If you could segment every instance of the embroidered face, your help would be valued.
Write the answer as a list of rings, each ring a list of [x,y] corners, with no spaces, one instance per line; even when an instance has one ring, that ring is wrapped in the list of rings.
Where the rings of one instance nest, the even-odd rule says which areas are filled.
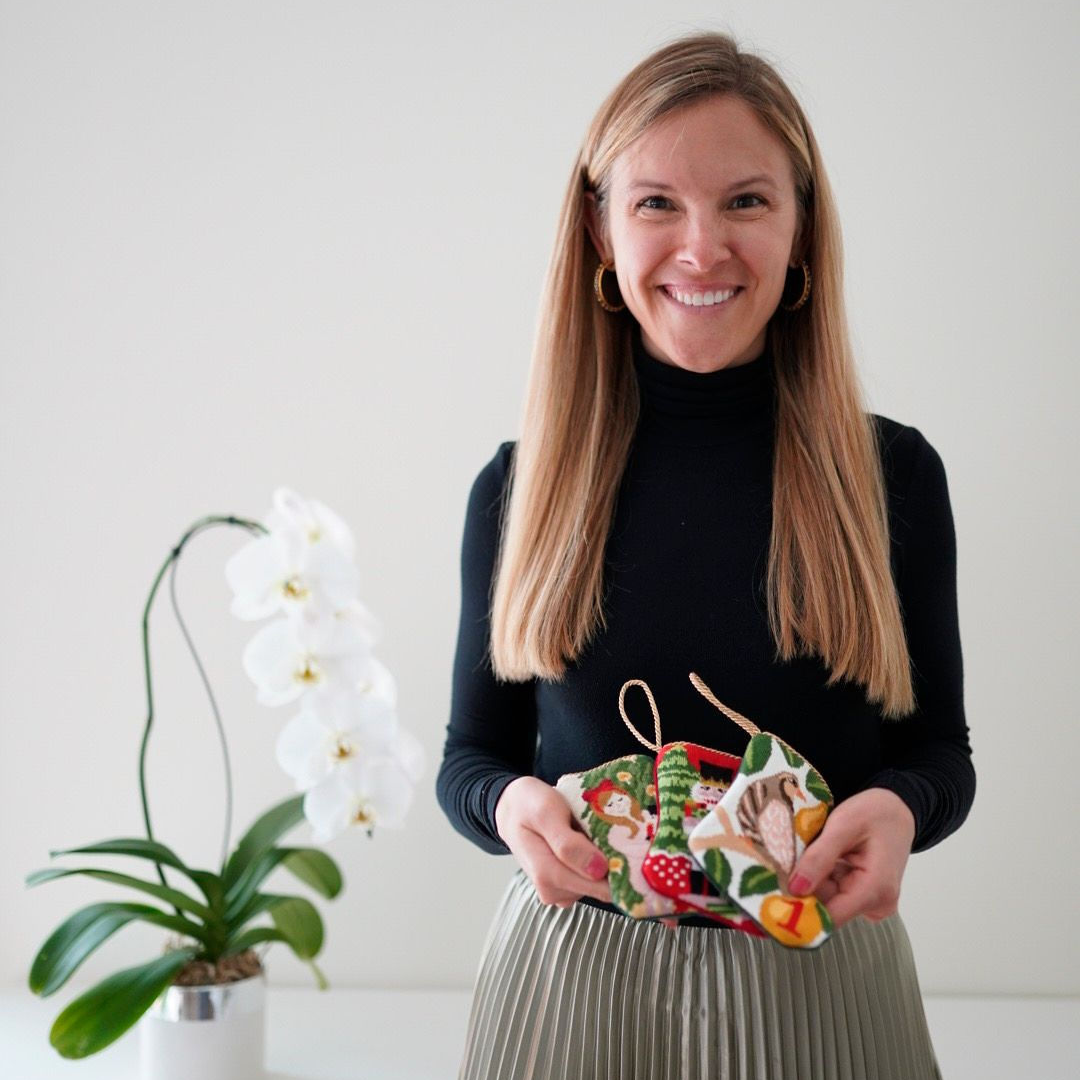
[[[739,96],[726,94],[710,97],[666,114],[615,159],[604,202],[599,207],[593,194],[586,195],[586,221],[593,244],[606,264],[614,263],[621,298],[641,327],[645,350],[657,359],[701,373],[750,362],[764,351],[767,324],[780,302],[789,265],[799,265],[794,250],[799,217],[792,165],[784,146]]]
[[[632,835],[636,835],[640,827],[646,823],[646,815],[640,803],[629,793],[620,788],[609,780],[605,780],[597,787],[583,793],[583,797],[590,806],[595,815],[611,825],[620,824],[628,828]]]
[[[605,798],[603,808],[605,813],[612,817],[626,817],[631,815],[631,801],[629,795],[613,789]]]
[[[720,801],[726,789],[725,785],[705,779],[694,782],[691,792],[691,797],[694,802],[710,808]]]

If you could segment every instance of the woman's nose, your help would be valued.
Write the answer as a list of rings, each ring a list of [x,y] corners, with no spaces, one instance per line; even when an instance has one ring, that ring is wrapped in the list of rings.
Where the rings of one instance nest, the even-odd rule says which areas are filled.
[[[705,270],[731,256],[730,224],[719,217],[709,217],[699,216],[687,219],[680,242],[679,260],[696,269]]]

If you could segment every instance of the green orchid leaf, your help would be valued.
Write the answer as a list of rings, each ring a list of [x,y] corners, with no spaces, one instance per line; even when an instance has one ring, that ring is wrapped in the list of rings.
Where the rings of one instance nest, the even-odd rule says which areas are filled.
[[[54,931],[40,948],[31,967],[29,985],[33,992],[45,998],[60,989],[88,956],[114,933],[132,921],[142,921],[166,928],[208,944],[208,935],[203,927],[184,918],[168,914],[153,906],[133,903],[104,902],[88,906],[73,914]]]
[[[237,912],[234,917],[226,920],[230,933],[235,933],[253,919],[288,897],[272,894],[256,893],[248,902],[243,909]]]
[[[268,942],[287,942],[287,938],[275,927],[260,926],[241,932],[231,939],[223,954],[225,956],[236,954],[261,943]]]
[[[329,984],[324,974],[314,960],[307,961],[316,979],[318,989],[325,990],[329,988]]]
[[[207,922],[214,920],[214,913],[207,907],[177,889],[110,871],[87,868],[64,869],[60,868],[49,868],[31,873],[26,879],[26,885],[31,886],[65,877],[79,875],[130,887],[154,896],[171,904],[178,909],[188,912]]]
[[[284,861],[292,849],[272,847],[264,851],[251,862],[225,894],[227,920],[231,921],[242,908],[246,905],[262,883],[276,867]]]
[[[250,864],[226,896],[226,920],[232,924],[249,903],[261,884],[277,866],[281,865],[325,897],[333,898],[339,894],[343,885],[342,875],[335,862],[322,851],[312,848],[286,848],[272,847]]]
[[[298,957],[303,960],[311,960],[318,954],[322,947],[324,935],[322,920],[313,904],[302,897],[290,897],[270,908],[270,915],[276,927]]]
[[[192,879],[200,888],[207,900],[212,911],[223,916],[226,904],[223,884],[219,875],[208,871],[200,870],[191,870],[190,875]]]
[[[343,886],[342,874],[334,860],[320,849],[309,848],[293,848],[281,864],[294,875],[327,899],[333,899],[340,893]]]
[[[300,959],[310,960],[320,951],[323,941],[323,927],[321,918],[313,905],[303,897],[263,894],[258,898],[261,902],[256,915],[268,910],[274,923],[274,927],[256,927],[234,934],[227,946],[227,953],[237,952],[261,941],[283,941],[289,945]]]
[[[230,890],[250,864],[275,843],[282,835],[303,820],[303,795],[297,795],[273,807],[259,818],[242,837],[227,862],[222,876],[226,892]]]
[[[93,854],[126,855],[143,858],[172,867],[186,874],[190,873],[189,869],[170,848],[160,842],[137,838],[119,838],[71,848],[50,851],[50,856],[54,857],[59,855],[88,853]]]
[[[259,915],[265,913],[282,904],[297,899],[292,894],[286,894],[256,893],[248,902],[240,913],[233,919],[229,921],[229,932],[231,936],[237,934],[248,923]]]
[[[183,966],[199,952],[197,948],[183,948],[168,953],[148,963],[118,972],[99,983],[70,1003],[57,1017],[50,1031],[50,1042],[63,1057],[71,1059],[84,1058],[108,1046],[132,1027],[173,979]]]
[[[282,942],[289,943],[288,938],[278,930],[272,927],[257,927],[245,932],[237,937],[228,948],[225,955],[240,952],[257,944],[265,942]],[[312,970],[315,977],[318,988],[325,991],[330,985],[324,974],[315,962],[309,959],[305,961]]]
[[[199,886],[211,907],[215,907],[215,898],[223,910],[224,905],[221,901],[222,890],[219,876],[208,871],[190,868],[167,846],[157,841],[151,841],[139,838],[120,838],[78,847],[51,851],[50,856],[81,854],[127,855],[143,858],[178,870]]]

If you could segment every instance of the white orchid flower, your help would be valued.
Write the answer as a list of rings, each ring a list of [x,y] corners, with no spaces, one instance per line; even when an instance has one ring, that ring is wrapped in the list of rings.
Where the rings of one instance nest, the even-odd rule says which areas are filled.
[[[325,540],[343,553],[347,560],[353,561],[355,554],[355,544],[351,531],[342,519],[322,503],[314,499],[305,499],[288,488],[280,487],[272,494],[273,508],[264,521],[270,531],[296,531],[302,534],[306,541],[314,547]]]
[[[397,723],[397,686],[392,674],[370,651],[383,634],[378,620],[357,597],[358,575],[353,563],[354,537],[342,520],[321,502],[304,499],[288,488],[277,488],[265,523],[270,532],[248,543],[228,560],[225,573],[234,595],[231,609],[237,617],[254,620],[285,613],[255,634],[243,652],[243,667],[256,686],[258,702],[273,707],[303,698],[300,711],[282,730],[276,745],[278,761],[304,794],[304,811],[320,842],[331,839],[353,823],[371,832],[375,825],[401,826],[424,767],[424,750],[418,740]]]
[[[390,703],[371,696],[352,693],[327,699],[311,695],[305,697],[300,712],[282,728],[276,748],[278,762],[294,779],[299,790],[306,790],[323,780],[336,768],[358,758],[385,755],[392,749],[398,729],[397,715]]]
[[[354,631],[359,639],[363,641],[366,647],[370,648],[377,644],[383,636],[382,625],[373,613],[358,599],[354,599],[333,612],[335,618],[344,623]]]
[[[313,828],[314,841],[322,843],[332,839],[351,826],[360,826],[370,834],[375,827],[402,828],[413,796],[412,784],[399,763],[390,757],[377,757],[366,760],[351,760],[307,792],[303,801],[304,814]]]
[[[379,757],[392,757],[412,783],[418,781],[424,770],[425,758],[423,747],[415,737],[399,725],[394,707],[386,701],[370,695],[353,693],[331,698],[310,695],[305,698],[300,711],[283,729],[277,741],[276,752],[278,763],[294,780],[298,790],[306,790],[325,779],[332,771],[350,761]]]
[[[226,578],[234,594],[230,610],[238,617],[249,620],[261,619],[283,610],[292,613],[318,608],[321,612],[359,608],[356,614],[377,636],[377,625],[370,613],[357,601],[358,573],[352,562],[353,540],[345,525],[321,503],[307,503],[286,489],[279,489],[275,496],[276,509],[267,516],[270,532],[252,540],[230,557],[225,568]]]
[[[356,626],[347,620],[287,618],[278,619],[261,628],[246,646],[242,656],[243,669],[257,686],[257,700],[262,704],[273,706],[290,703],[309,690],[329,696],[356,690],[383,697],[392,704],[396,699],[396,686],[390,672],[369,652]]]
[[[309,640],[316,642],[331,641],[336,649],[353,648],[359,650],[370,650],[379,640],[382,635],[381,624],[365,605],[356,598],[342,607],[334,607],[323,594],[313,594],[309,602],[290,611],[289,616],[304,624]]]

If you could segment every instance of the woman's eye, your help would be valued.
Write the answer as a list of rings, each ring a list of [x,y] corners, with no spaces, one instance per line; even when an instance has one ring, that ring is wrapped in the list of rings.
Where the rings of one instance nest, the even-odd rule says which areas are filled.
[[[756,200],[756,203],[748,204],[741,206],[736,205],[736,209],[749,209],[764,205],[764,200],[755,194],[750,193],[746,193],[735,197],[734,203],[738,204],[742,200]]]
[[[661,203],[670,205],[669,200],[665,197],[657,195],[652,195],[644,198],[638,204],[638,208],[651,209],[662,209],[664,207],[653,204]]]

